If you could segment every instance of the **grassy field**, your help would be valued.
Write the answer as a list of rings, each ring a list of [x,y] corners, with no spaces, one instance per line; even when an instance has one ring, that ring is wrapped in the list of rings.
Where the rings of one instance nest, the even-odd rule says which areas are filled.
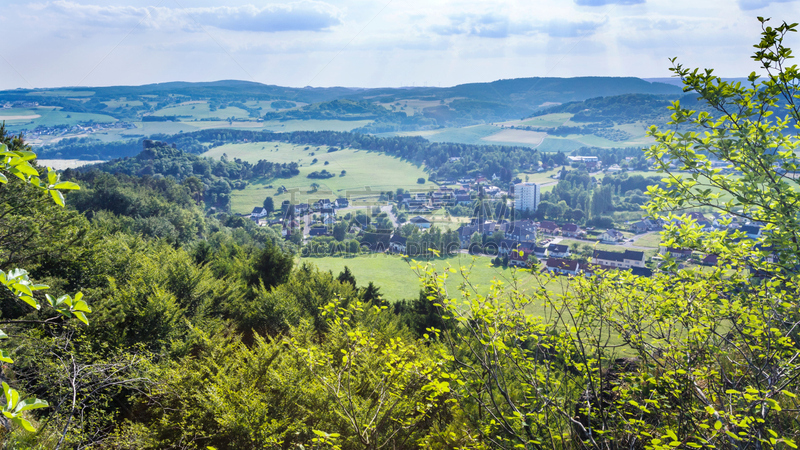
[[[550,177],[555,174],[561,170],[561,168],[548,171],[540,172],[523,172],[516,175],[525,181],[542,184],[554,182],[558,181]]]
[[[427,178],[427,174],[422,169],[402,160],[378,153],[361,150],[348,149],[327,153],[328,147],[317,147],[309,146],[309,150],[304,150],[306,146],[275,142],[261,142],[263,143],[231,144],[214,148],[202,156],[218,158],[224,153],[230,158],[238,158],[255,163],[261,159],[279,163],[298,162],[301,175],[286,179],[262,180],[252,183],[244,190],[232,192],[232,211],[244,213],[250,212],[254,206],[261,205],[267,195],[272,195],[276,206],[285,199],[304,202],[310,199],[329,198],[349,195],[353,197],[373,197],[382,191],[393,190],[400,187],[411,190],[418,189],[431,189],[435,187],[432,183],[418,184],[417,178]],[[336,177],[325,179],[308,179],[307,174],[323,169],[333,173]],[[278,186],[285,186],[288,192],[276,196]],[[316,182],[321,186],[317,192],[312,192],[311,184]],[[346,171],[346,176],[339,176],[342,170]],[[311,164],[315,157],[319,162]],[[380,177],[375,176],[379,169]],[[266,188],[272,184],[273,188]]]
[[[552,152],[554,153],[560,151],[566,153],[572,152],[572,151],[585,146],[583,143],[568,139],[551,137],[546,137],[539,146],[535,147],[542,152]]]
[[[217,109],[213,111],[210,110],[208,102],[188,102],[186,103],[167,107],[159,110],[153,113],[154,116],[190,116],[188,117],[182,117],[181,120],[186,121],[197,119],[204,119],[217,117],[220,118],[227,118],[232,117],[240,119],[246,119],[250,117],[246,111],[236,107],[228,107],[224,109]]]
[[[633,244],[637,246],[646,247],[658,248],[661,242],[661,237],[660,233],[647,233],[636,238]]]
[[[380,133],[376,136],[386,137],[401,136],[420,136],[432,142],[450,142],[468,144],[487,144],[481,139],[498,132],[499,128],[493,125],[475,125],[462,128],[447,128],[432,130],[428,130],[401,132]]]
[[[303,258],[302,262],[311,262],[322,270],[330,271],[337,276],[346,265],[352,272],[359,286],[365,285],[372,280],[380,289],[385,299],[392,301],[417,298],[421,285],[412,265],[400,256],[381,254],[371,254],[351,258],[333,257]],[[487,294],[494,279],[507,285],[511,283],[515,274],[522,290],[532,290],[538,287],[537,277],[528,272],[523,272],[512,268],[492,267],[488,257],[475,257],[465,254],[459,254],[454,256],[436,259],[431,262],[440,273],[449,266],[459,271],[462,267],[469,270],[469,280],[476,292],[481,295]],[[450,273],[446,283],[449,296],[454,297],[458,295],[458,288],[465,281],[460,273]],[[562,277],[547,285],[547,291],[557,294],[563,290],[559,282],[567,279]]]
[[[393,105],[395,107],[394,111],[403,112],[408,116],[412,116],[416,114],[421,114],[424,108],[439,106],[444,104],[437,100],[435,101],[427,100],[407,99],[405,100],[400,100],[396,102],[386,103],[379,103],[380,106],[391,110]],[[449,103],[449,101],[445,101],[445,103]]]
[[[421,216],[433,222],[435,226],[440,228],[443,230],[457,230],[462,224],[469,223],[471,219],[468,217],[453,217],[455,216],[446,217],[443,210],[438,210],[430,214],[422,214]],[[416,213],[409,213],[409,217],[415,217]]]
[[[497,133],[497,127],[490,125],[477,125],[461,128],[447,128],[430,135],[424,137],[433,142],[451,142],[469,144],[487,144],[481,139],[487,136]]]
[[[537,146],[541,144],[547,134],[543,132],[530,131],[515,129],[502,129],[495,134],[482,138],[482,140],[499,145],[508,145],[516,143],[523,143],[524,145]]]
[[[574,114],[566,113],[556,113],[554,114],[549,114],[532,118],[518,123],[522,126],[547,127],[554,127],[561,126],[571,118]]]
[[[118,108],[127,106],[134,107],[143,105],[142,101],[136,100],[107,100],[102,102],[107,105],[107,110],[112,110]]]
[[[89,113],[65,112],[60,110],[60,108],[46,107],[37,107],[35,108],[13,108],[0,110],[0,121],[5,120],[7,128],[13,132],[22,129],[32,129],[39,126],[74,125],[85,122],[108,123],[118,121],[109,115]]]
[[[56,91],[37,91],[26,94],[28,96],[38,96],[61,97],[89,97],[94,95],[96,93],[93,91],[83,91],[61,90]]]
[[[351,131],[354,129],[362,127],[372,122],[368,120],[350,121],[336,120],[292,120],[283,122],[277,121],[262,122],[262,129],[278,132],[309,131]]]

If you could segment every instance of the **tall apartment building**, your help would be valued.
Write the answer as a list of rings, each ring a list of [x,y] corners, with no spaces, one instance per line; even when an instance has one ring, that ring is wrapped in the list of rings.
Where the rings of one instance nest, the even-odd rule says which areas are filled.
[[[539,184],[528,182],[514,184],[514,205],[516,210],[523,211],[536,211],[539,205],[541,193]]]

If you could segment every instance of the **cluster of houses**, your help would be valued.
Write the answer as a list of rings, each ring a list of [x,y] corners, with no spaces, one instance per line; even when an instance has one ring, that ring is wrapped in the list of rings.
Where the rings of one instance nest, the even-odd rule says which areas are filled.
[[[754,239],[760,236],[760,225],[747,222],[742,222],[740,218],[732,215],[726,215],[718,213],[711,213],[692,212],[685,214],[691,221],[704,232],[708,232],[720,230],[740,230],[745,232],[750,238]],[[631,231],[635,233],[643,233],[651,231],[659,231],[673,224],[680,225],[683,223],[678,219],[669,220],[663,219],[652,220],[645,218],[630,225]]]
[[[406,194],[398,194],[395,199],[399,207],[406,207],[409,212],[428,212],[436,210],[446,206],[468,206],[473,204],[474,200],[473,194],[477,194],[478,190],[483,189],[484,194],[489,198],[497,199],[509,193],[496,186],[490,186],[477,183],[472,184],[466,183],[455,188],[443,186],[434,191],[414,192]]]
[[[40,103],[29,101],[12,101],[14,102],[7,101],[0,106],[0,108],[5,109],[11,109],[14,107],[27,108],[38,107]]]
[[[294,216],[303,216],[310,213],[318,213],[325,217],[330,217],[335,218],[335,213],[337,209],[347,208],[349,204],[348,198],[338,198],[332,202],[330,199],[321,199],[315,202],[294,204]],[[255,207],[248,217],[262,225],[267,224],[260,221],[268,215],[268,211],[262,207]],[[290,206],[290,201],[286,200],[281,205],[282,208]],[[270,221],[276,223],[282,223],[280,218],[277,222]]]
[[[71,135],[81,135],[102,132],[112,129],[136,129],[135,123],[122,121],[116,122],[100,123],[90,122],[79,125],[46,127],[41,125],[32,130],[28,131],[27,136],[30,139],[36,139],[45,136],[50,136],[67,137]]]
[[[648,277],[652,276],[652,270],[645,266],[645,257],[644,252],[638,251],[626,250],[623,252],[616,252],[599,250],[595,250],[592,255],[591,262],[587,263],[582,261],[559,258],[548,258],[545,264],[545,270],[554,273],[575,276],[581,274],[591,275],[600,270],[630,270],[633,275]]]
[[[650,277],[653,272],[645,266],[645,254],[641,251],[626,250],[622,252],[618,252],[599,250],[594,250],[590,263],[575,259],[570,259],[570,251],[568,245],[552,244],[546,247],[541,247],[529,244],[519,244],[512,249],[503,249],[509,255],[509,265],[520,267],[531,267],[531,255],[539,259],[544,259],[544,270],[558,274],[575,276],[581,274],[592,274],[599,270],[630,270],[634,275]]]

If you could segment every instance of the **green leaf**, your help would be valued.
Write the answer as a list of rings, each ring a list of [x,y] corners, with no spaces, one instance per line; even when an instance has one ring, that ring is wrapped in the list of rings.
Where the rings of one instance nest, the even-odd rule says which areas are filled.
[[[12,172],[17,172],[20,174],[25,175],[32,177],[35,177],[39,175],[38,171],[27,162],[22,162],[13,166]],[[17,173],[14,174],[20,177]]]
[[[72,313],[80,320],[87,325],[89,324],[88,320],[84,313],[79,311],[76,311]]]
[[[62,181],[62,182],[57,183],[52,186],[53,189],[66,190],[79,190],[81,187],[77,184],[73,182],[66,181]]]
[[[29,399],[23,401],[19,403],[15,409],[15,412],[19,413],[19,412],[36,409],[48,407],[49,403],[46,401],[38,399]]]
[[[57,205],[61,206],[65,206],[65,202],[63,194],[59,191],[55,190],[51,190],[49,191],[51,196]]]
[[[89,313],[93,311],[91,309],[85,301],[80,300],[77,300],[73,302],[73,304],[72,311],[81,311]]]
[[[21,417],[15,417],[11,418],[12,421],[13,422],[21,426],[27,431],[31,432],[35,432],[37,431],[32,425],[29,421]]]
[[[7,352],[4,350],[0,349],[0,361],[8,363],[12,363],[14,362],[12,358],[9,357]]]
[[[20,295],[19,298],[26,303],[37,310],[38,310],[42,307],[39,304],[33,297],[25,295]]]
[[[8,181],[7,177],[4,174],[0,173],[0,183],[6,184]]]

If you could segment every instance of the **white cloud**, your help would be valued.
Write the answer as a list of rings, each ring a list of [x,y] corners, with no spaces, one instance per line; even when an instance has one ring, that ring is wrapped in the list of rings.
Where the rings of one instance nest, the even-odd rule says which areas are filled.
[[[462,35],[501,39],[516,35],[529,35],[537,33],[543,33],[551,37],[574,37],[592,34],[603,23],[596,21],[571,21],[559,18],[546,21],[531,21],[513,20],[509,17],[491,13],[484,14],[459,14],[450,16],[448,25],[435,25],[430,28],[432,32],[443,36]]]
[[[36,6],[41,14],[53,14],[67,20],[67,24],[88,27],[127,28],[137,26],[150,29],[198,31],[205,25],[227,30],[259,32],[302,31],[323,31],[341,24],[342,12],[330,4],[318,1],[305,1],[281,4],[275,4],[260,8],[252,5],[225,7],[180,8],[90,5],[64,0],[60,0]]]
[[[380,1],[360,0],[228,0],[224,3],[213,0],[163,1],[160,8],[154,0],[41,0],[36,4],[21,0],[10,0],[21,4],[8,5],[0,18],[6,36],[14,36],[13,43],[0,47],[0,53],[14,68],[0,58],[0,88],[40,86],[137,84],[179,80],[243,79],[283,85],[352,86],[442,85],[528,76],[669,76],[667,57],[676,56],[690,67],[715,67],[723,76],[736,76],[753,71],[752,46],[759,38],[760,27],[754,16],[773,17],[776,22],[796,17],[799,4],[766,0],[736,0],[744,8],[763,6],[756,11],[744,11],[729,0],[569,0],[450,0],[438,2],[427,0]],[[787,35],[787,45],[800,49],[800,32]]]
[[[739,0],[739,5],[741,9],[746,11],[764,8],[768,6],[772,3],[789,3],[797,1],[795,0]]]

